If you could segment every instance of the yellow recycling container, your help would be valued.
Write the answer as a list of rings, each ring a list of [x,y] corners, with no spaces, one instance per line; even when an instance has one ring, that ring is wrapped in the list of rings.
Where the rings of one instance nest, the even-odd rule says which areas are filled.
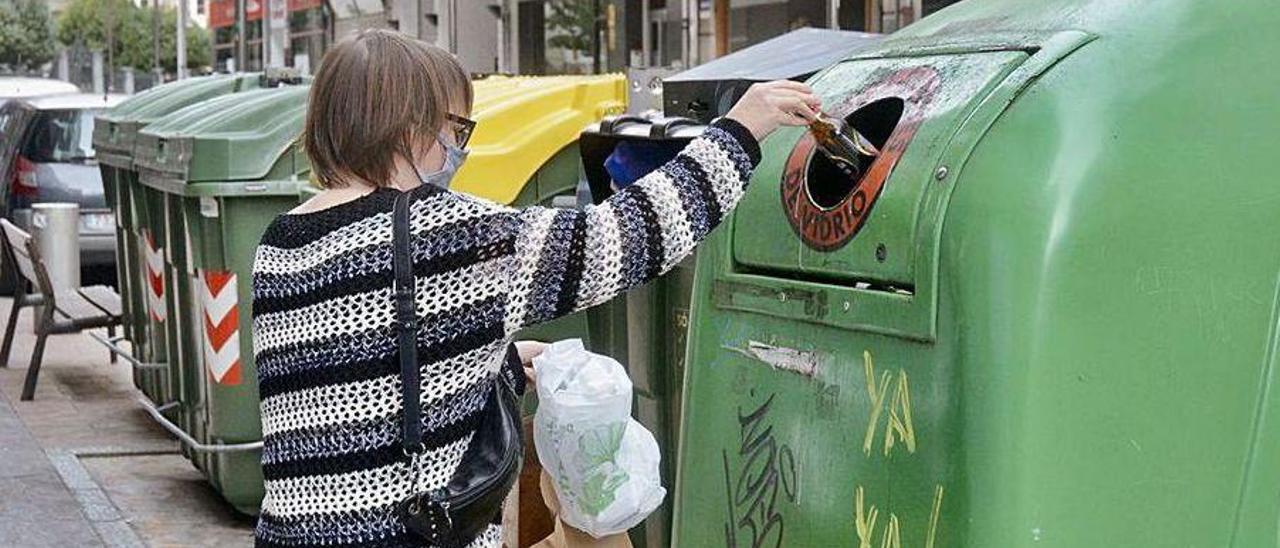
[[[548,201],[554,195],[569,193],[577,186],[579,161],[577,138],[584,127],[606,116],[625,112],[627,101],[626,78],[620,74],[590,76],[520,77],[493,76],[475,82],[473,117],[478,123],[469,147],[470,153],[451,186],[453,190],[471,194],[501,203],[523,205]]]

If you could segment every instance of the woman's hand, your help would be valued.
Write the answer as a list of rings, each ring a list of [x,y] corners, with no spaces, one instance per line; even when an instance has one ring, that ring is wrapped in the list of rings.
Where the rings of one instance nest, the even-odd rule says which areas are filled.
[[[797,126],[806,125],[815,118],[821,107],[821,100],[814,95],[810,87],[802,83],[785,80],[753,84],[729,111],[725,116],[734,120],[746,127],[759,142],[781,125]]]
[[[527,379],[530,384],[535,383],[535,377],[532,365],[532,360],[543,352],[548,345],[545,343],[537,341],[516,341],[514,344],[523,366],[524,371]]]

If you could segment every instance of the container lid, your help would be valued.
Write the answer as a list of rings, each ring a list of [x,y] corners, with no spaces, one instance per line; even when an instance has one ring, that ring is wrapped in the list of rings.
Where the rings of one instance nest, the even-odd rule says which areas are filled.
[[[846,58],[853,52],[862,47],[870,46],[881,38],[879,34],[805,27],[778,36],[689,69],[664,79],[664,85],[692,81],[744,80],[763,81],[794,78],[816,72]]]
[[[584,127],[610,114],[620,114],[626,110],[626,78],[620,74],[587,76],[517,77],[494,76],[475,82],[475,98],[472,118],[478,122],[469,147],[470,153],[450,188],[502,203],[512,203],[532,176],[550,159],[567,146],[573,144]]]
[[[280,157],[290,149],[302,129],[309,86],[301,85],[270,89],[260,89],[216,98],[187,107],[158,120],[139,133],[137,148],[137,164],[145,170],[190,183],[259,180],[268,177]]]
[[[98,157],[105,163],[122,167],[131,167],[131,157],[135,136],[139,128],[186,106],[219,96],[257,87],[261,80],[261,73],[241,73],[237,74],[218,74],[175,81],[148,89],[121,103],[98,117],[94,127],[93,142]]]
[[[503,203],[512,203],[532,176],[560,151],[575,142],[583,127],[609,114],[621,114],[626,108],[626,79],[620,74],[584,76],[525,77],[493,76],[476,82],[472,117],[478,124],[469,144],[469,155],[450,188]],[[154,172],[150,175],[189,182],[258,180],[268,176],[280,156],[292,152],[295,156],[293,175],[308,170],[305,159],[292,144],[303,128],[309,86],[275,90],[250,91],[214,99],[185,108],[151,124],[139,134],[139,164]],[[161,186],[174,189],[173,180]]]

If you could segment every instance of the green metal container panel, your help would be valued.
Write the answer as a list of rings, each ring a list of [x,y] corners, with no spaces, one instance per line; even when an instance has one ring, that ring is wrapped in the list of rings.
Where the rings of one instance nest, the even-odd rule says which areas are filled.
[[[625,362],[635,390],[634,416],[653,433],[661,451],[660,472],[663,486],[675,486],[681,394],[690,315],[690,297],[694,280],[694,258],[688,258],[662,277],[630,292],[624,297],[607,304],[625,310],[625,344],[611,351],[622,350],[615,355]],[[659,508],[631,533],[635,545],[656,548],[671,546],[672,498],[668,497]]]
[[[1280,401],[1274,395],[1280,262],[1274,181],[1265,160],[1276,155],[1271,121],[1280,116],[1280,61],[1269,55],[1280,13],[1261,1],[1126,3],[1084,0],[969,0],[951,6],[816,76],[810,81],[829,107],[881,144],[883,153],[856,182],[831,175],[801,131],[781,131],[763,142],[764,159],[740,208],[700,253],[694,289],[673,533],[677,546],[1274,546],[1280,532],[1280,438],[1269,425],[1280,419]]]
[[[167,241],[165,195],[141,184],[132,184],[127,192],[131,200],[129,208],[134,215],[133,229],[130,233],[138,259],[137,270],[132,273],[142,296],[143,307],[142,312],[146,318],[139,333],[141,341],[145,341],[143,360],[155,364],[167,364],[167,367],[144,371],[144,393],[157,405],[169,404],[174,398],[170,375],[177,367],[176,356],[171,353],[172,341],[169,331],[170,323],[168,302],[173,284],[167,272]],[[152,393],[145,393],[148,385],[152,388]]]
[[[136,273],[140,266],[135,237],[127,227],[125,219],[131,217],[129,190],[130,179],[137,177],[135,172],[100,163],[107,206],[112,209],[115,220],[116,260],[117,284],[121,295],[122,307],[122,336],[132,344],[131,352],[137,357],[145,361],[150,352],[142,336],[147,322],[144,294],[141,290],[142,279]],[[132,371],[133,384],[150,397],[157,393],[153,380],[158,373],[134,367]]]

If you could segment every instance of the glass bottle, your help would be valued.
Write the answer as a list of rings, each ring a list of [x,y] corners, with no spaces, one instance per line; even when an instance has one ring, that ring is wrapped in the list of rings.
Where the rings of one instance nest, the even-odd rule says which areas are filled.
[[[842,119],[819,112],[817,118],[809,124],[809,128],[814,137],[819,149],[846,175],[851,178],[858,178],[861,173],[879,154],[878,148]]]

